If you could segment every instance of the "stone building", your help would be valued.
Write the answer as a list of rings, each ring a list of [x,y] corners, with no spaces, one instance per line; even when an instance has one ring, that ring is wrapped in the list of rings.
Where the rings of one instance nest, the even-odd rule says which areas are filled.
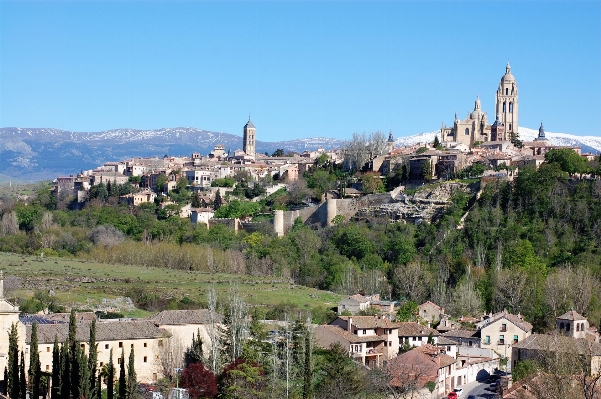
[[[246,155],[254,158],[255,154],[256,136],[256,129],[254,125],[251,121],[249,115],[249,120],[245,125],[243,129],[243,150]]]
[[[518,135],[518,95],[517,84],[515,78],[511,73],[511,68],[508,62],[506,67],[506,71],[500,81],[496,95],[496,102],[495,106],[496,118],[495,122],[492,126],[488,124],[488,118],[486,113],[482,111],[480,98],[477,96],[473,111],[468,114],[466,119],[460,120],[455,113],[454,123],[452,127],[448,127],[443,123],[441,130],[441,140],[443,144],[448,147],[454,145],[463,144],[472,148],[475,142],[500,141],[507,141]]]
[[[488,348],[511,360],[512,352],[511,347],[516,344],[522,341],[531,335],[533,326],[523,319],[522,314],[515,315],[504,311],[491,315],[481,322],[476,323],[476,327],[480,329],[481,348]]]

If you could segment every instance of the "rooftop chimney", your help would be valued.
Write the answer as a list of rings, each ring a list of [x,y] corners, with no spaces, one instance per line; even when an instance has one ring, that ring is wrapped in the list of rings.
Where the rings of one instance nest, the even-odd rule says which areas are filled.
[[[348,332],[352,333],[352,317],[350,316],[348,317],[347,326],[347,330]]]

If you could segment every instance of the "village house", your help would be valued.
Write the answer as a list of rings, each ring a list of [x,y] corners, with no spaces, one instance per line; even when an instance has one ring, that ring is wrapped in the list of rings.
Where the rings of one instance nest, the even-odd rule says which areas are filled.
[[[435,345],[436,345],[440,334],[437,330],[431,328],[415,322],[400,322],[398,332],[400,349],[406,344],[414,347],[418,347],[429,343]],[[432,342],[428,342],[431,338]]]
[[[420,318],[426,321],[432,325],[437,324],[441,319],[444,314],[444,310],[445,309],[430,301],[427,301],[418,306],[418,310]]]
[[[335,343],[339,343],[349,351],[349,356],[367,366],[372,367],[380,367],[385,365],[387,361],[397,356],[398,352],[398,324],[385,317],[371,316],[340,316],[328,325],[321,325],[315,328],[315,338],[319,345],[326,348]]]
[[[366,297],[360,294],[356,294],[341,300],[338,305],[338,313],[339,315],[346,311],[352,314],[356,314],[361,311],[368,309],[370,306],[371,300],[377,298],[379,301],[379,295],[375,296],[374,297],[370,296]]]
[[[487,316],[484,320],[475,324],[480,331],[480,347],[492,349],[500,355],[508,358],[509,365],[511,361],[511,347],[531,335],[533,326],[524,320],[521,314],[514,315],[505,311]]]

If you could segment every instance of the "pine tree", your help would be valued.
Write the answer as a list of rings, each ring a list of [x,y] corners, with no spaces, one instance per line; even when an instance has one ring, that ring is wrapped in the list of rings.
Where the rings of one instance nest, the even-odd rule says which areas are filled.
[[[188,366],[189,364],[202,362],[204,357],[202,345],[203,344],[202,339],[200,336],[200,330],[198,329],[196,337],[193,333],[191,346],[187,350],[185,354],[185,366]]]
[[[122,353],[120,359],[119,387],[118,394],[118,399],[126,399],[127,386],[126,385],[126,377],[124,361],[124,348],[122,348]]]
[[[40,366],[38,347],[37,322],[34,322],[31,329],[30,352],[30,360],[28,372],[28,376],[30,384],[30,396],[33,398],[38,398],[40,392],[39,390],[41,373]]]
[[[88,361],[87,368],[88,366],[89,382],[89,386],[90,394],[94,394],[96,379],[97,368],[98,348],[96,341],[96,321],[94,318],[90,326],[89,352]]]
[[[127,399],[134,399],[138,387],[136,371],[135,370],[135,366],[134,349],[132,348],[129,355],[128,371],[127,384]]]
[[[113,350],[111,347],[110,351],[107,376],[106,378],[107,392],[107,399],[114,399],[114,371],[115,371],[114,367],[113,358]]]
[[[439,140],[437,135],[436,135],[434,140],[433,147],[439,149],[437,148],[441,146],[440,140]]]
[[[61,383],[60,388],[60,398],[68,398],[70,394],[70,386],[71,382],[70,373],[69,350],[67,343],[63,343],[61,350],[61,375],[60,379]]]
[[[25,372],[25,360],[23,351],[21,351],[21,357],[20,362],[21,360],[19,375],[19,393],[18,398],[21,399],[26,399],[27,397],[27,384]]]
[[[51,399],[60,399],[60,377],[61,367],[60,365],[61,361],[58,340],[56,334],[53,346],[52,365],[52,377],[51,382],[52,386],[51,391]]]
[[[8,368],[8,373],[9,377],[8,382],[8,391],[9,397],[14,398],[19,398],[19,367],[18,360],[19,362],[18,345],[18,335],[17,326],[14,324],[12,324],[9,334],[9,345]]]
[[[213,206],[214,210],[217,210],[222,206],[223,202],[219,188],[216,192],[215,197],[213,202]]]

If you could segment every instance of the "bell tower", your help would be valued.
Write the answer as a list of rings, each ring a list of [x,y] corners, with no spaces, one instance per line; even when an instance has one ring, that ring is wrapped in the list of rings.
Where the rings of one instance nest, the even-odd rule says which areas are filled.
[[[504,76],[501,79],[496,95],[496,115],[498,115],[499,122],[504,125],[505,133],[504,131],[503,137],[497,137],[497,141],[512,140],[518,139],[518,90],[516,81],[514,77],[511,73],[511,68],[509,62],[508,62]]]
[[[249,116],[249,120],[245,125],[243,129],[243,150],[247,156],[255,158],[255,147],[256,133],[256,129],[254,125],[251,121]]]

